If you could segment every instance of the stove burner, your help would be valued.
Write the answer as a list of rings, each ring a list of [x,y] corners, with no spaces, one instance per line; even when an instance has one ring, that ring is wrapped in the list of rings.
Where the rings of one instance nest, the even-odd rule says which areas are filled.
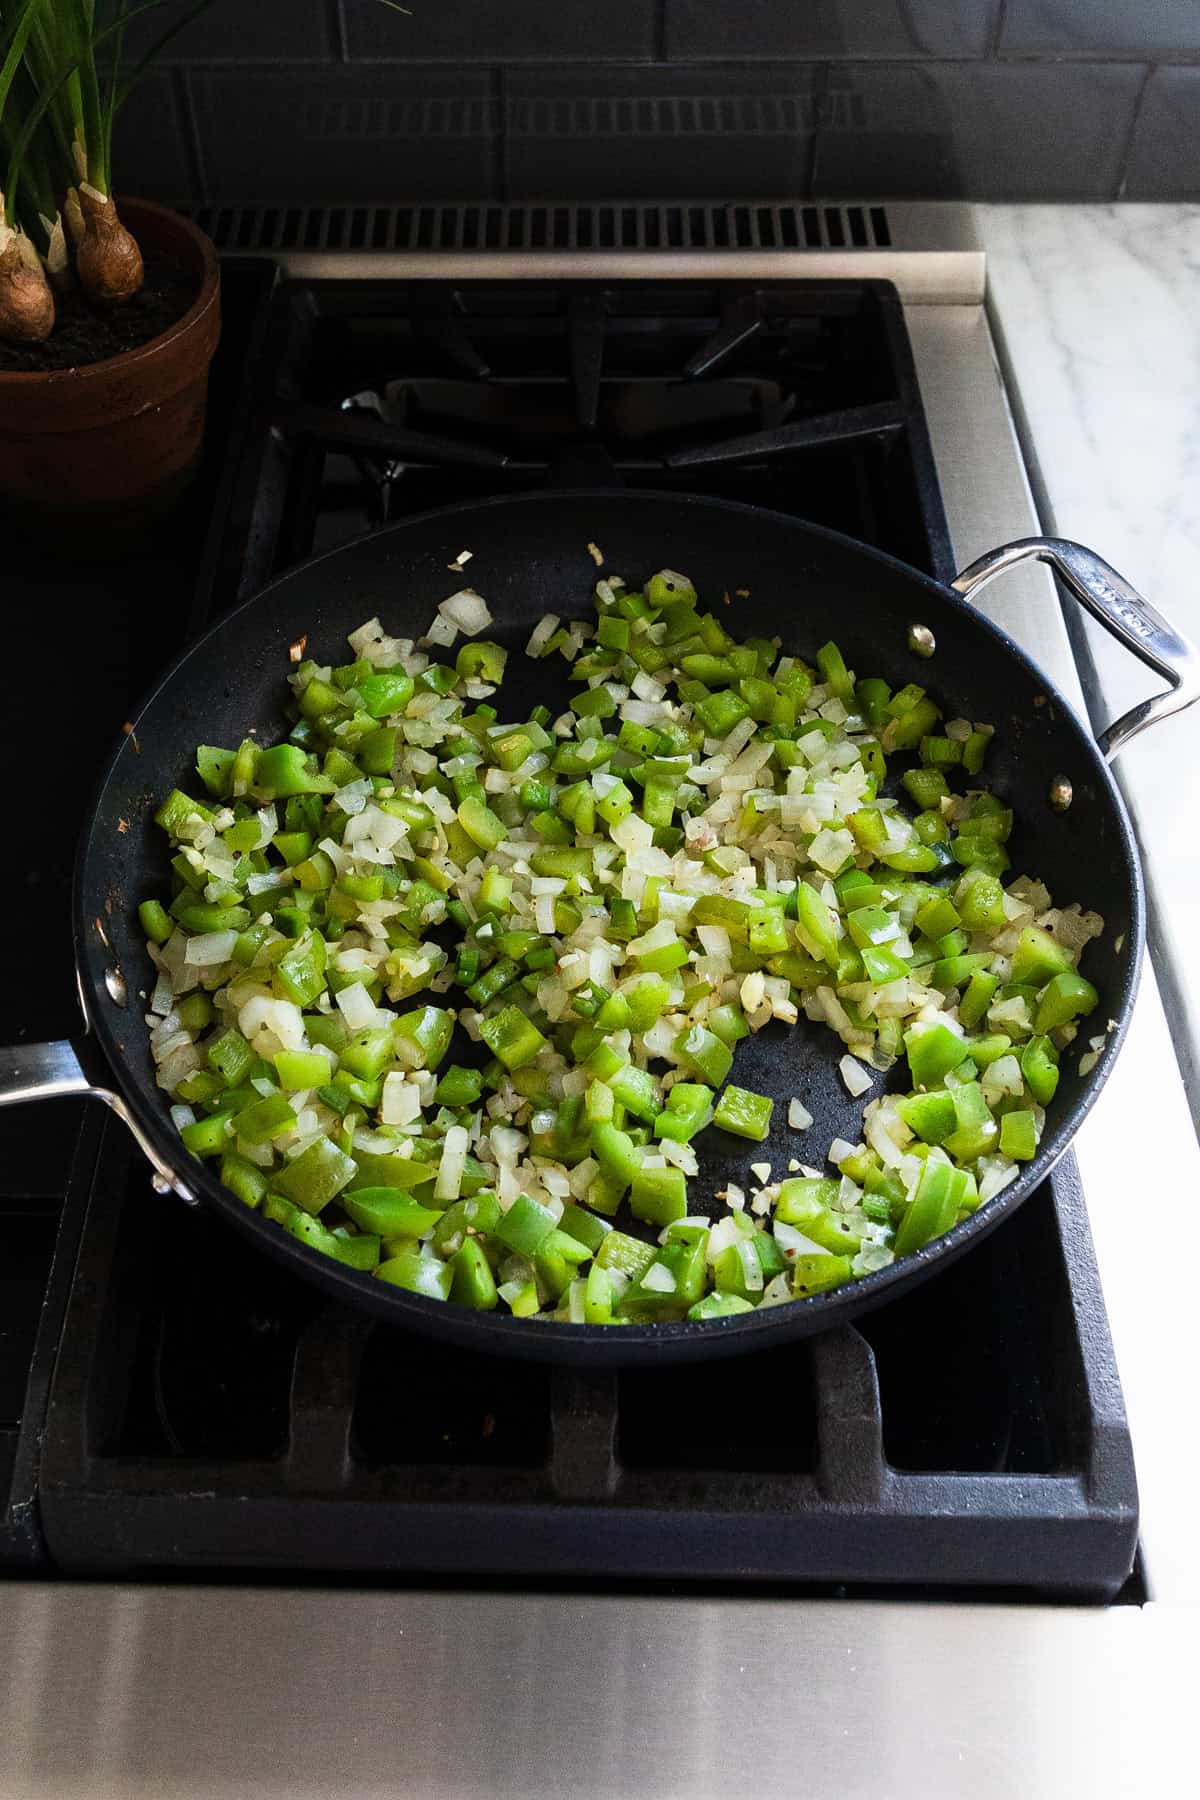
[[[240,590],[357,530],[451,502],[545,485],[612,484],[720,494],[793,512],[874,542],[947,579],[954,570],[900,307],[882,283],[462,283],[432,291],[424,284],[354,284],[352,308],[335,283],[311,287],[316,309],[296,310],[265,398],[285,496],[274,542],[255,542],[256,557],[241,573]]]
[[[162,1201],[124,1135],[90,1118],[73,1162],[37,1121],[14,1113],[0,1123],[6,1332],[0,1334],[0,1474],[8,1471],[0,1559],[72,1574],[411,1575],[556,1581],[769,1583],[770,1592],[938,1589],[1110,1598],[1128,1577],[1136,1536],[1136,1487],[1084,1210],[1069,1157],[1035,1198],[983,1245],[918,1292],[822,1339],[730,1363],[596,1375],[469,1357],[328,1307],[199,1212]],[[98,743],[115,728],[172,646],[143,628],[147,610],[200,574],[188,629],[195,633],[288,565],[381,523],[437,506],[547,484],[609,482],[751,500],[841,529],[945,578],[953,567],[902,311],[891,288],[876,282],[286,282],[273,288],[261,263],[223,265],[227,325],[214,381],[209,467],[192,505],[141,558],[113,573],[28,574],[39,607],[10,608],[20,662],[40,666],[46,604],[73,620],[57,653],[76,711]],[[72,1022],[69,947],[55,969],[13,967],[0,992],[18,1026],[61,1036]],[[49,909],[67,892],[74,820],[30,821]],[[16,694],[17,720],[55,758],[36,682]],[[21,943],[29,893],[10,883],[7,943]],[[63,795],[77,788],[69,735],[49,776]],[[46,988],[60,982],[65,1013],[43,1023]]]

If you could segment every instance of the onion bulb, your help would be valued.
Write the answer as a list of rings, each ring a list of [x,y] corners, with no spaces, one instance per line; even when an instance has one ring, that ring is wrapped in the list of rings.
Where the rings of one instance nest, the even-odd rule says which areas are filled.
[[[111,306],[131,299],[141,289],[144,273],[142,256],[136,241],[120,221],[114,202],[84,182],[79,189],[79,198],[84,220],[85,234],[76,254],[76,267],[80,283],[89,300],[98,305]]]
[[[51,289],[35,252],[30,256],[24,252],[22,234],[0,226],[0,234],[4,239],[0,254],[0,336],[17,343],[42,343],[49,337],[55,321],[55,305]]]

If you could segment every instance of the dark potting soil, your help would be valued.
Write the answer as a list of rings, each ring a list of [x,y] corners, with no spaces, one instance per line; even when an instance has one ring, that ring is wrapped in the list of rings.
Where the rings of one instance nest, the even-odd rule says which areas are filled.
[[[90,305],[78,288],[56,296],[56,323],[49,340],[39,345],[15,345],[0,339],[0,373],[32,373],[67,369],[96,362],[139,347],[164,332],[183,315],[196,297],[197,283],[162,258],[145,256],[145,280],[139,293],[120,307],[102,311]]]

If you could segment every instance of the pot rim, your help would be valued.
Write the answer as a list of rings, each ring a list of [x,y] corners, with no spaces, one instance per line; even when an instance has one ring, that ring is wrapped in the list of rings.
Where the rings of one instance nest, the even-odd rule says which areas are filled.
[[[63,368],[32,371],[0,371],[0,390],[26,390],[38,384],[49,385],[65,381],[76,383],[108,377],[114,369],[130,367],[160,351],[168,343],[191,331],[212,308],[219,288],[219,264],[216,250],[208,236],[190,219],[170,207],[134,196],[119,196],[120,209],[170,221],[199,253],[201,264],[200,286],[195,298],[185,313],[155,337],[136,347],[112,356]]]

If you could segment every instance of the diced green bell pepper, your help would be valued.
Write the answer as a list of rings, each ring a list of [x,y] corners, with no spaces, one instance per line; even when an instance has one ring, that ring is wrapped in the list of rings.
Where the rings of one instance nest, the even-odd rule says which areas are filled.
[[[443,1215],[439,1210],[421,1205],[404,1191],[388,1187],[369,1187],[342,1193],[339,1204],[348,1217],[362,1230],[387,1238],[422,1237],[437,1226]]]
[[[947,895],[939,893],[919,907],[915,916],[915,922],[922,933],[935,941],[959,926],[962,921],[960,913]]]
[[[725,1004],[711,1009],[705,1016],[705,1027],[731,1048],[750,1035],[750,1029],[740,1008],[731,1004]]]
[[[293,744],[285,743],[261,751],[258,755],[253,777],[255,787],[267,800],[310,793],[332,793],[335,783],[329,775],[314,773],[302,748]]]
[[[454,1025],[453,1015],[446,1010],[427,1004],[398,1016],[393,1029],[397,1039],[403,1039],[416,1059],[415,1067],[435,1070],[444,1058],[450,1046]]]
[[[980,1084],[975,1081],[961,1083],[950,1091],[956,1114],[955,1130],[944,1140],[944,1148],[959,1161],[967,1162],[994,1149],[999,1135],[999,1129],[989,1109]]]
[[[752,1312],[756,1310],[752,1302],[738,1294],[713,1291],[688,1309],[687,1318],[693,1321],[703,1321]]]
[[[800,1299],[839,1287],[852,1279],[852,1266],[850,1256],[834,1253],[805,1253],[797,1256],[792,1265],[792,1290],[795,1298]]]
[[[456,1064],[451,1066],[442,1076],[435,1091],[435,1101],[440,1105],[458,1108],[474,1107],[482,1096],[483,1082],[480,1071]]]
[[[654,1260],[624,1295],[620,1304],[620,1311],[650,1318],[663,1314],[673,1315],[698,1303],[703,1295],[706,1277],[705,1238],[698,1238],[690,1242],[668,1241],[659,1251]],[[661,1283],[669,1276],[672,1285],[667,1289]],[[655,1270],[663,1272],[656,1279]]]
[[[518,1195],[506,1212],[502,1213],[495,1228],[495,1236],[511,1250],[522,1255],[533,1256],[556,1227],[555,1214],[525,1193]]]
[[[605,1238],[613,1229],[604,1219],[573,1203],[564,1209],[559,1228],[575,1238],[595,1255],[599,1250]]]
[[[678,1142],[688,1142],[711,1121],[713,1114],[713,1092],[706,1085],[678,1081],[668,1092],[665,1109],[654,1120],[654,1134],[660,1138],[669,1138]]]
[[[927,1144],[935,1145],[943,1142],[955,1128],[957,1119],[951,1094],[943,1090],[936,1090],[927,1093],[898,1098],[895,1103],[898,1113],[911,1130]]]
[[[733,1061],[733,1051],[721,1039],[697,1023],[678,1035],[673,1044],[674,1053],[679,1060],[700,1075],[705,1083],[714,1089],[719,1088],[727,1077]]]
[[[968,1029],[974,1029],[985,1016],[999,985],[999,977],[990,974],[978,972],[972,974],[959,1003],[959,1020]]]
[[[628,1134],[610,1122],[597,1122],[592,1126],[591,1135],[593,1151],[603,1173],[623,1189],[633,1181],[640,1170],[642,1160],[640,1151]]]
[[[839,1213],[832,1211],[840,1183],[824,1178],[793,1178],[781,1182],[774,1215],[781,1223],[793,1225],[825,1250],[853,1255],[862,1247],[861,1234]]]
[[[205,1055],[210,1067],[220,1075],[228,1086],[235,1087],[244,1082],[255,1059],[250,1046],[240,1032],[231,1027],[205,1045]]]
[[[795,890],[796,904],[796,934],[804,948],[817,960],[836,966],[839,953],[839,941],[835,927],[834,914],[811,886],[801,881]]]
[[[274,967],[273,982],[281,991],[283,997],[302,1007],[311,1005],[325,988],[327,951],[324,938],[314,929],[303,933]]]
[[[1074,971],[1056,974],[1042,989],[1038,996],[1034,1025],[1037,1035],[1045,1035],[1079,1016],[1088,1016],[1099,1002],[1099,994],[1093,985]]]
[[[606,1236],[595,1257],[596,1262],[599,1266],[617,1271],[631,1280],[636,1280],[655,1259],[657,1252],[655,1247],[618,1230],[613,1230]]]
[[[267,1174],[255,1164],[230,1149],[223,1154],[219,1177],[222,1185],[231,1191],[249,1207],[256,1208],[261,1204],[270,1184]]]
[[[296,1116],[291,1106],[281,1094],[274,1094],[257,1099],[235,1115],[232,1122],[235,1134],[249,1144],[264,1144],[295,1129]]]
[[[1058,1054],[1050,1039],[1045,1036],[1035,1036],[1026,1043],[1021,1052],[1020,1065],[1023,1078],[1034,1098],[1042,1106],[1048,1105],[1057,1090],[1059,1079]]]
[[[182,1128],[180,1135],[185,1146],[191,1154],[200,1157],[223,1155],[227,1147],[233,1115],[227,1110],[198,1119]]]
[[[379,1264],[374,1273],[377,1278],[413,1293],[441,1301],[449,1300],[454,1280],[454,1270],[450,1263],[443,1263],[439,1258],[422,1254],[414,1250],[407,1250]]]
[[[768,1097],[730,1084],[722,1093],[716,1107],[713,1123],[726,1132],[756,1142],[763,1142],[769,1134],[774,1102]]]
[[[920,1029],[915,1028],[904,1032],[904,1045],[914,1086],[927,1088],[935,1086],[970,1053],[966,1041],[944,1025],[934,1024]]]
[[[1037,1155],[1037,1140],[1035,1114],[1030,1110],[1016,1109],[1005,1114],[1001,1117],[999,1146],[1001,1154],[1019,1161],[1030,1161]]]
[[[662,1111],[664,1105],[658,1081],[649,1071],[643,1070],[627,1063],[613,1075],[609,1084],[615,1100],[625,1107],[628,1112],[648,1123],[652,1123]]]
[[[969,868],[956,886],[955,898],[963,926],[970,931],[1000,930],[1005,925],[1004,892],[998,877],[979,867]]]
[[[350,1183],[356,1173],[356,1166],[352,1158],[340,1150],[329,1137],[316,1139],[297,1157],[272,1176],[272,1186],[310,1214],[317,1214]]]
[[[1027,926],[1021,932],[1012,955],[1010,977],[1012,983],[1042,987],[1057,975],[1075,972],[1070,955],[1054,940],[1050,933],[1036,926]]]
[[[485,1253],[477,1239],[467,1238],[448,1263],[452,1276],[450,1294],[451,1300],[476,1310],[492,1310],[499,1304],[495,1281]]]
[[[548,1042],[532,1021],[514,1005],[509,1005],[482,1021],[480,1027],[481,1036],[495,1057],[511,1071],[521,1068],[535,1059]]]
[[[630,1205],[633,1216],[661,1228],[687,1215],[686,1180],[680,1168],[666,1167],[639,1168],[632,1178]]]
[[[669,997],[668,983],[659,974],[649,973],[639,977],[621,991],[629,1007],[628,1029],[635,1035],[640,1035],[651,1028],[667,1008]]]
[[[330,1075],[330,1064],[327,1058],[317,1051],[285,1051],[277,1052],[273,1060],[281,1088],[287,1091],[296,1091],[319,1087],[328,1082]]]
[[[954,1223],[956,1185],[954,1181],[955,1171],[950,1163],[929,1157],[925,1162],[915,1190],[897,1230],[894,1249],[898,1256],[908,1255],[945,1232]]]
[[[165,944],[171,936],[175,928],[171,918],[158,900],[152,899],[140,903],[138,910],[139,920],[146,937],[156,944]]]

